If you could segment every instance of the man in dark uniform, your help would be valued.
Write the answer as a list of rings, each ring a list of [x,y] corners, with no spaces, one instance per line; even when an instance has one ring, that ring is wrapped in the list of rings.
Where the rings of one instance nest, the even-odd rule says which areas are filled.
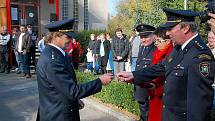
[[[165,14],[166,13],[168,21],[165,23],[164,27],[168,27],[169,29],[166,34],[169,35],[172,40],[176,45],[173,51],[167,59],[163,62],[153,66],[145,68],[141,70],[130,73],[126,72],[122,72],[118,73],[118,79],[122,80],[126,82],[132,82],[136,85],[149,82],[153,79],[159,76],[165,76],[166,78],[164,87],[163,102],[163,108],[162,121],[209,121],[210,115],[210,110],[212,105],[213,95],[212,83],[213,83],[215,72],[215,63],[214,58],[211,51],[203,41],[201,37],[197,31],[197,27],[194,22],[195,20],[196,12],[184,10],[180,10],[164,9]]]
[[[6,26],[2,26],[0,29],[1,29],[0,38],[0,64],[1,70],[0,68],[0,73],[2,73],[6,72],[8,74],[10,71],[10,60],[9,62],[10,55],[10,35],[7,31],[7,27]]]
[[[139,35],[141,39],[141,44],[139,48],[139,51],[137,60],[137,64],[135,70],[140,70],[143,68],[147,67],[151,65],[152,53],[156,48],[153,42],[153,34],[152,34],[155,29],[153,26],[148,25],[144,24],[141,24],[137,26],[136,29],[139,33]],[[146,88],[141,88],[140,86],[136,85],[134,87],[134,99],[138,101],[141,115],[140,117],[142,121],[147,121],[148,114],[149,108],[149,99],[148,92]]]
[[[68,65],[70,65],[69,58],[63,50],[67,46],[68,46],[70,41],[69,37],[72,37],[73,33],[72,26],[73,28],[74,19],[66,19],[68,20],[58,21],[50,24],[46,26],[50,32],[46,36],[45,43],[47,44],[40,57],[38,61],[37,68],[37,76],[39,95],[39,116],[37,120],[44,121],[80,121],[79,112],[79,100],[83,98],[94,94],[101,91],[103,85],[109,84],[113,78],[113,74],[107,74],[103,75],[96,79],[87,83],[81,84],[77,84],[76,74],[73,67]]]

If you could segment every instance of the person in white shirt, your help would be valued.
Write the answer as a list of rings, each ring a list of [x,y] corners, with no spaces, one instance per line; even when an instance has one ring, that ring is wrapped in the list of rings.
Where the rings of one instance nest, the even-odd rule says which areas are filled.
[[[1,70],[0,68],[0,73],[2,73],[6,72],[8,74],[10,71],[10,60],[9,62],[10,54],[10,44],[9,46],[10,42],[10,35],[7,31],[7,27],[6,26],[2,26],[1,28],[0,39],[0,64]]]
[[[20,25],[20,32],[21,32],[18,37],[17,40],[18,38],[16,45],[15,49],[16,49],[17,52],[20,59],[20,72],[17,72],[17,74],[23,74],[20,76],[24,77],[29,78],[31,77],[30,73],[30,69],[29,65],[30,63],[29,52],[30,54],[31,40],[30,36],[26,31],[26,29],[24,25]]]
[[[93,58],[92,50],[88,50],[87,55],[86,53],[87,61],[87,70],[93,72],[93,68],[94,70],[93,66],[94,56]]]

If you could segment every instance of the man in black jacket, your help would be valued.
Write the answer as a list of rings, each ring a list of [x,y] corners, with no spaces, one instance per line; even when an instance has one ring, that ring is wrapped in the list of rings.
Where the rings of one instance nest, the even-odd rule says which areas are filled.
[[[73,19],[66,19],[68,20],[58,21],[53,23],[46,26],[50,32],[46,37],[45,42],[47,43],[46,47],[41,54],[37,66],[37,76],[39,95],[39,114],[37,119],[41,121],[80,121],[79,110],[79,100],[85,97],[92,95],[101,91],[103,85],[109,84],[113,78],[113,74],[105,74],[94,80],[83,84],[78,84],[75,72],[73,66],[69,66],[70,64],[67,54],[62,50],[68,46],[70,41],[69,37],[72,37],[73,33],[72,27],[75,20]]]
[[[113,54],[114,68],[114,74],[116,74],[121,71],[124,71],[125,69],[125,63],[127,60],[129,49],[129,44],[128,40],[124,34],[123,36],[122,30],[123,29],[119,28],[117,30],[116,28],[115,34],[116,32],[116,36],[117,37],[113,38],[111,45],[111,49]]]

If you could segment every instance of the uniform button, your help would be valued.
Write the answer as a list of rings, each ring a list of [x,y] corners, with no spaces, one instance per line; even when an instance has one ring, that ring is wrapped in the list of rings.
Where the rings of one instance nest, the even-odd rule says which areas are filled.
[[[178,75],[178,73],[175,73],[175,75]]]
[[[72,109],[69,111],[74,111]]]
[[[186,115],[186,113],[182,113],[185,115]]]
[[[163,105],[163,108],[165,108],[165,105]]]
[[[138,67],[140,66],[138,65],[137,65]]]
[[[168,81],[165,81],[165,85],[167,82]]]
[[[165,96],[165,93],[163,93],[163,96]]]

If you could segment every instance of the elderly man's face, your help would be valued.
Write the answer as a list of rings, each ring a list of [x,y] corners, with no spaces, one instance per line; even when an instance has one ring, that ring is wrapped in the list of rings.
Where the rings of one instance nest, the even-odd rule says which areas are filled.
[[[215,34],[214,33],[210,31],[208,34],[208,43],[210,47],[215,47]]]
[[[141,38],[142,42],[142,45],[146,47],[151,45],[153,43],[154,39],[154,35],[149,35],[149,36]]]
[[[173,43],[180,45],[182,45],[184,42],[183,38],[184,34],[183,30],[182,29],[180,24],[177,25],[170,29],[166,32],[166,35],[169,35],[170,39],[174,42]]]

